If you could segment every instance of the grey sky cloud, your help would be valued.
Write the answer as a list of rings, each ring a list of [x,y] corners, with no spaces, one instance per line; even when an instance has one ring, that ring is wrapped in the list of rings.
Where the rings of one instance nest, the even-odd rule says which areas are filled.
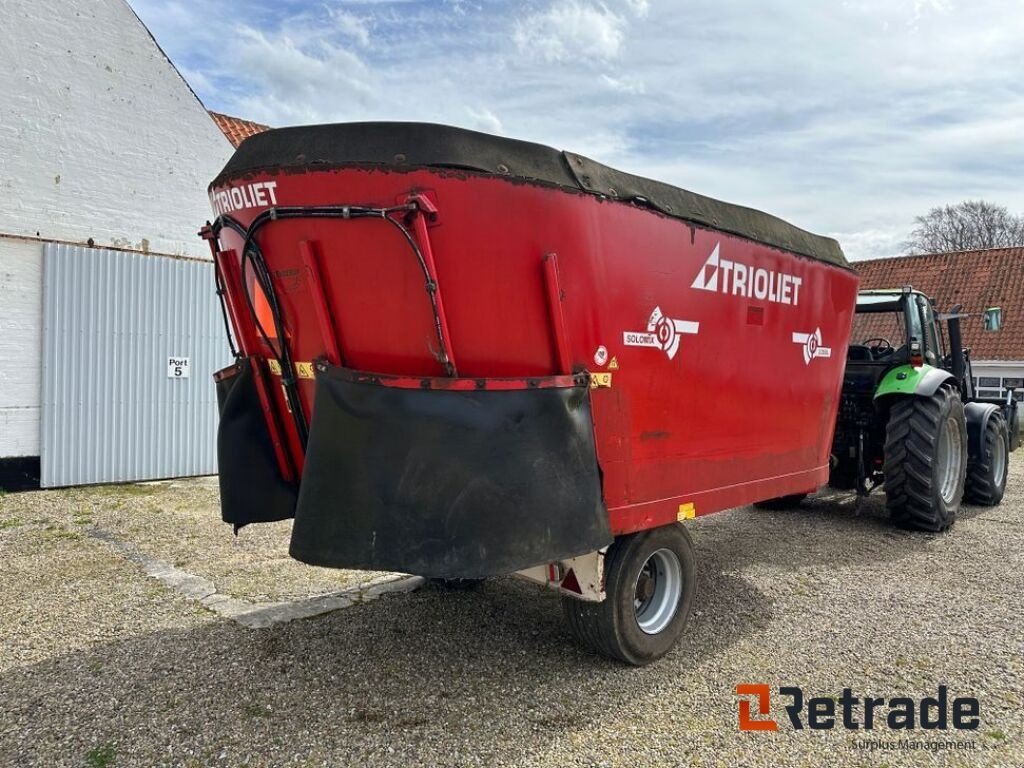
[[[796,0],[767,3],[754,0],[365,0],[338,2],[199,0],[132,0],[133,5],[209,107],[272,124],[367,119],[431,120],[497,132],[577,151],[616,166],[780,215],[808,229],[837,236],[853,259],[897,254],[916,214],[936,205],[982,197],[1024,212],[1024,55],[1024,0]]]

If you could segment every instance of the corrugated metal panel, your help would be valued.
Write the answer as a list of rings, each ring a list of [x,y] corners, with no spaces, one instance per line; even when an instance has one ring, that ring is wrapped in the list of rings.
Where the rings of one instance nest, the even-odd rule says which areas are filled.
[[[50,243],[45,246],[43,285],[43,375],[41,428],[41,484],[46,487],[209,474],[216,472],[215,438],[217,419],[216,397],[210,374],[230,362],[210,263]],[[189,378],[168,378],[168,356],[189,357]]]

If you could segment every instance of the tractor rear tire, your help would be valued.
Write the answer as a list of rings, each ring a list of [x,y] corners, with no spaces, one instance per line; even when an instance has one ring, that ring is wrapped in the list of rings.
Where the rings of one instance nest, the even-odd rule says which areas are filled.
[[[807,497],[809,493],[798,493],[756,502],[752,505],[756,508],[771,511],[782,511],[796,509]]]
[[[976,461],[969,464],[966,478],[965,497],[968,502],[984,506],[995,506],[1000,503],[1004,495],[1008,474],[1008,443],[1007,424],[1001,413],[995,412],[989,419],[981,438],[981,452]]]
[[[1020,447],[1022,438],[1021,434],[1020,415],[1022,406],[1019,406],[1012,411],[1011,423],[1008,425],[1009,433],[1009,449],[1011,453]]]
[[[601,602],[589,602],[562,595],[562,607],[572,632],[580,642],[601,654],[635,666],[643,666],[661,657],[673,647],[684,630],[692,612],[696,583],[696,561],[692,541],[682,525],[671,524],[617,538],[605,555],[605,579],[606,599]]]
[[[889,513],[894,523],[907,528],[932,532],[944,531],[953,525],[963,497],[967,465],[967,432],[963,405],[958,392],[948,387],[942,387],[930,397],[912,396],[896,400],[890,409],[884,452],[884,487]]]

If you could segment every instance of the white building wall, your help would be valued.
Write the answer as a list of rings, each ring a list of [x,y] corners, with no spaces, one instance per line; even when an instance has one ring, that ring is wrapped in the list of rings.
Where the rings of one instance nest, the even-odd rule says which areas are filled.
[[[0,457],[38,454],[42,245],[35,239],[67,241],[161,253],[209,257],[208,247],[195,233],[211,213],[205,189],[230,156],[232,147],[124,0],[1,0],[0,11],[0,285]],[[3,235],[24,236],[21,241]]]
[[[0,7],[0,75],[3,97],[0,126],[0,232],[79,242],[93,238],[96,245],[205,257],[209,250],[194,234],[211,213],[204,189],[231,155],[231,146],[124,0],[4,0]]]
[[[985,397],[1004,397],[1011,388],[1014,392],[1014,397],[1019,400],[1024,401],[1024,361],[984,361],[972,361],[972,368],[979,394]]]
[[[42,317],[41,243],[0,238],[0,457],[39,455]]]

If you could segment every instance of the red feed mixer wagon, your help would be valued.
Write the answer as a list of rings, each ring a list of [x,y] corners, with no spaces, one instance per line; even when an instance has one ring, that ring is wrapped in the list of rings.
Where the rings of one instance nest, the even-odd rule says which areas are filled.
[[[774,217],[608,168],[574,153],[449,127],[406,123],[363,123],[284,128],[246,139],[209,189],[217,220],[203,231],[214,252],[218,285],[237,348],[236,363],[216,375],[221,414],[218,443],[223,518],[236,527],[294,517],[290,554],[300,561],[326,567],[400,571],[453,582],[514,573],[559,588],[568,620],[576,636],[600,652],[636,665],[657,659],[675,643],[688,619],[694,597],[695,557],[683,520],[737,506],[810,492],[828,482],[830,449],[858,283],[836,242],[798,229]]]

